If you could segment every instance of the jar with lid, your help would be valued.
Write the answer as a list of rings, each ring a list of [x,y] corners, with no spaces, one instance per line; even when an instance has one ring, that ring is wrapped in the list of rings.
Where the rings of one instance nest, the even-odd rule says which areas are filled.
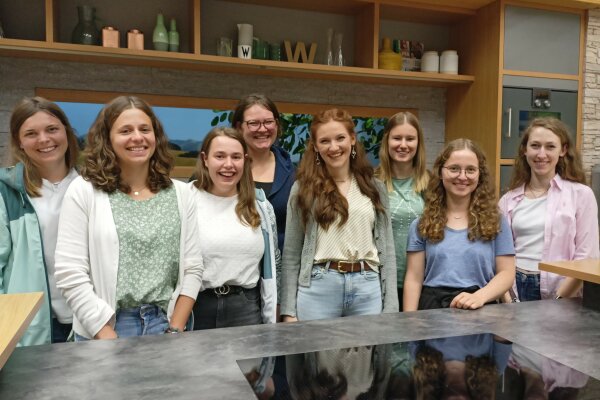
[[[427,51],[423,53],[421,61],[421,72],[431,72],[435,73],[439,72],[439,55],[437,51]]]
[[[458,55],[456,50],[447,50],[443,51],[440,59],[440,72],[446,74],[458,74]]]

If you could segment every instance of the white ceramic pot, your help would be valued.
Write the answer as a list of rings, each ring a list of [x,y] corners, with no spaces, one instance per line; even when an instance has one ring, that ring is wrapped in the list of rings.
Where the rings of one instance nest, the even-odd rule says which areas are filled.
[[[447,50],[442,53],[440,60],[440,72],[446,74],[458,74],[458,56],[457,51],[453,50]]]
[[[424,72],[435,72],[435,73],[439,72],[439,56],[437,51],[427,51],[423,53],[421,61],[421,71]]]

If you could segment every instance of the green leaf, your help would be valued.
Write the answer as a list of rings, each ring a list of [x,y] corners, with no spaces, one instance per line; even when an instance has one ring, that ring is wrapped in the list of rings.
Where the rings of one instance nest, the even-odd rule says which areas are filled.
[[[227,113],[225,112],[222,114],[221,115],[219,119],[220,122],[224,122],[227,118]]]
[[[219,116],[215,116],[212,120],[211,122],[211,126],[213,127],[217,125],[219,122]]]

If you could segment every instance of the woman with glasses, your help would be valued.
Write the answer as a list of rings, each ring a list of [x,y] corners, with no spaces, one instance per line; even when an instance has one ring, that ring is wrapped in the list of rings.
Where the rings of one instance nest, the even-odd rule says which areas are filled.
[[[406,271],[406,248],[409,229],[411,222],[422,214],[424,206],[424,200],[423,196],[429,180],[429,174],[426,168],[426,159],[423,133],[417,118],[411,112],[400,112],[390,117],[385,128],[381,147],[379,152],[380,164],[376,171],[378,177],[386,184],[390,201],[390,209],[394,239],[397,271],[397,284],[400,309],[402,309],[403,284]]]
[[[479,147],[469,139],[456,139],[448,144],[435,161],[430,182],[427,189],[425,209],[422,216],[411,224],[407,249],[407,270],[404,286],[404,311],[449,307],[467,309],[476,309],[501,297],[511,286],[514,279],[514,249],[511,232],[506,219],[500,214],[491,184],[485,156]]]
[[[298,181],[294,184],[288,205],[285,246],[283,256],[281,313],[286,321],[324,319],[355,315],[364,315],[398,311],[395,256],[386,188],[380,181],[376,180],[363,148],[356,136],[354,123],[348,112],[338,109],[330,109],[313,116],[309,139],[298,170]]]
[[[252,177],[256,187],[264,191],[275,212],[277,223],[279,251],[283,250],[287,204],[291,188],[295,178],[295,168],[288,153],[275,143],[281,134],[280,115],[275,104],[263,94],[251,94],[241,99],[233,113],[232,126],[240,130],[248,147],[248,153],[251,163]]]
[[[196,207],[188,187],[184,183],[169,179],[169,173],[174,162],[168,150],[168,140],[160,122],[149,105],[137,96],[120,96],[105,105],[88,132],[82,175],[73,182],[66,193],[60,217],[56,250],[56,277],[57,285],[74,313],[73,326],[76,341],[159,334],[183,331],[189,317],[202,282],[203,265],[198,241]]]
[[[542,260],[551,261],[574,260],[599,257],[599,241],[597,204],[592,190],[587,186],[580,157],[572,142],[566,125],[556,118],[540,118],[532,121],[523,134],[515,164],[510,189],[500,200],[500,208],[511,225],[516,253],[516,293],[521,301],[561,298],[580,295],[581,282],[573,278],[565,278],[555,274],[539,270],[538,263]]]
[[[75,168],[79,149],[76,135],[63,111],[54,103],[40,97],[24,98],[15,106],[10,118],[10,140],[12,155],[18,162],[15,166],[0,169],[0,294],[31,292],[44,292],[44,302],[21,339],[19,345],[37,345],[66,341],[71,331],[72,312],[56,285],[54,274],[55,264],[54,254],[60,209],[67,189],[78,174]]]

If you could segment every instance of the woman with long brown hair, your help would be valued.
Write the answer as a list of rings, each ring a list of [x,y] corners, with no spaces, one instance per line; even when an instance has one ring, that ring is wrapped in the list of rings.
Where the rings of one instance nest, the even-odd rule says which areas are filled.
[[[420,124],[416,116],[409,112],[399,112],[390,117],[385,127],[379,155],[380,165],[376,171],[377,177],[385,183],[389,194],[390,210],[395,247],[397,274],[397,286],[400,309],[402,309],[403,284],[406,272],[406,248],[410,223],[422,214],[424,206],[424,194],[429,178],[429,174],[426,168],[424,137]]]
[[[71,331],[72,313],[56,285],[54,274],[55,264],[54,255],[59,215],[65,193],[70,184],[78,175],[75,166],[77,162],[78,148],[77,138],[64,112],[54,103],[40,97],[24,98],[15,106],[10,119],[10,140],[12,155],[17,162],[15,166],[0,169],[0,294],[30,292],[44,292],[44,303],[20,341],[18,345],[33,345],[66,341]]]
[[[425,208],[422,216],[411,224],[407,248],[408,254],[407,271],[404,286],[404,311],[448,307],[468,309],[476,309],[501,297],[511,287],[514,277],[514,250],[510,229],[506,220],[499,212],[492,187],[484,153],[475,143],[467,139],[457,139],[449,142],[435,162],[427,190]]]
[[[566,125],[556,118],[540,118],[533,120],[523,134],[515,164],[510,190],[500,200],[500,208],[509,221],[513,234],[516,253],[516,294],[523,301],[576,296],[580,293],[581,281],[573,278],[565,278],[555,274],[539,270],[538,264],[541,260],[550,261],[573,260],[599,257],[599,241],[597,205],[593,192],[586,184],[580,157],[570,138]]]
[[[190,184],[198,214],[199,230],[198,237],[205,267],[202,289],[194,307],[194,330],[250,325],[276,322],[277,289],[276,285],[277,271],[280,265],[280,256],[277,244],[277,231],[274,212],[262,189],[254,189],[247,145],[238,129],[218,127],[212,129],[203,141],[198,160],[196,173],[197,179]]]
[[[282,290],[281,313],[286,321],[320,319],[398,311],[394,247],[385,185],[373,178],[373,170],[366,157],[363,147],[357,139],[352,118],[346,111],[333,108],[313,116],[310,133],[288,204],[282,275]]]
[[[183,331],[190,315],[201,284],[203,267],[198,242],[196,209],[186,184],[170,180],[169,173],[174,162],[168,151],[168,140],[160,122],[149,105],[137,96],[120,96],[105,105],[98,115],[88,134],[81,177],[73,182],[66,194],[60,218],[56,251],[56,282],[74,312],[73,326],[76,340],[99,339],[158,334]]]

